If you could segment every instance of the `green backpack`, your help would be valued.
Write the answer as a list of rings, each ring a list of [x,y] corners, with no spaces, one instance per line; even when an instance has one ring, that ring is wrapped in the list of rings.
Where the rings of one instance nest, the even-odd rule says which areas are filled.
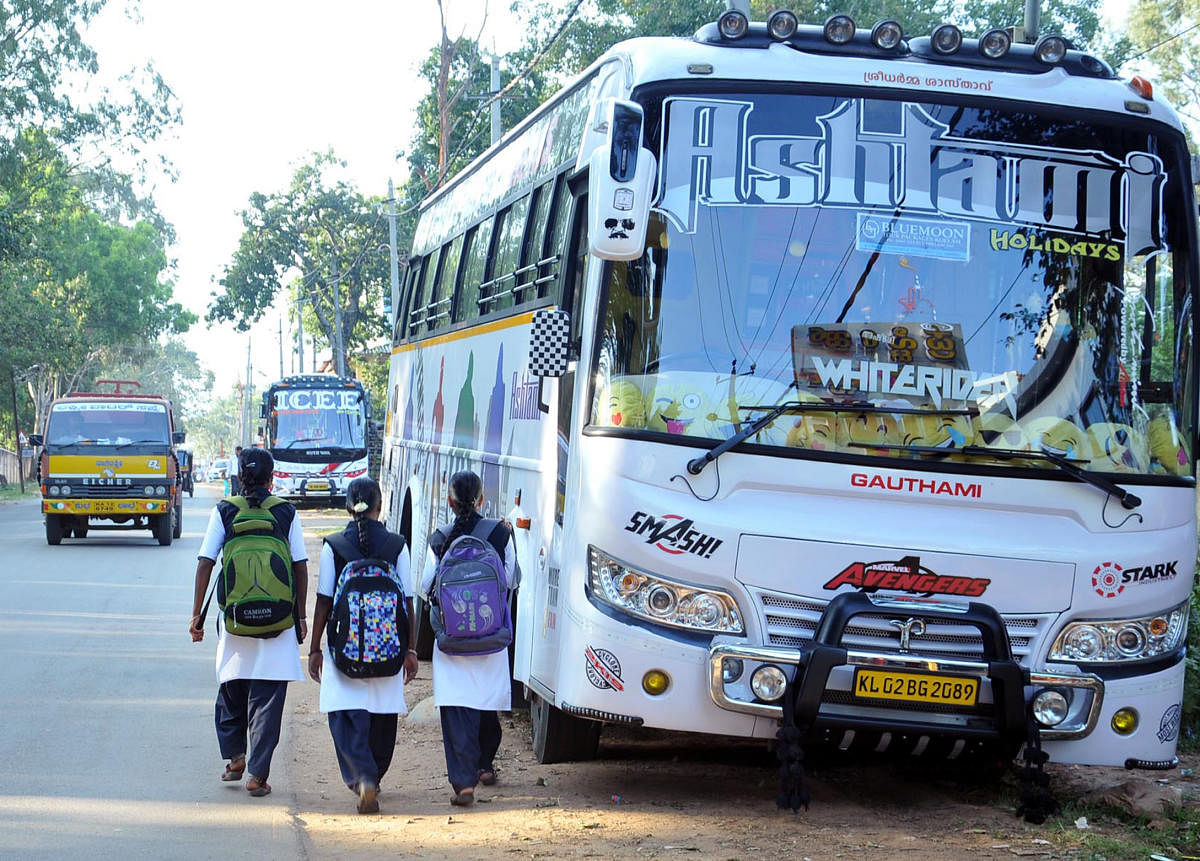
[[[218,580],[217,601],[223,612],[226,631],[234,635],[265,638],[273,637],[297,624],[291,554],[286,534],[272,512],[273,508],[287,503],[271,495],[255,507],[243,496],[234,496],[227,499],[237,510],[231,522],[226,525],[226,540],[222,550],[223,566]]]

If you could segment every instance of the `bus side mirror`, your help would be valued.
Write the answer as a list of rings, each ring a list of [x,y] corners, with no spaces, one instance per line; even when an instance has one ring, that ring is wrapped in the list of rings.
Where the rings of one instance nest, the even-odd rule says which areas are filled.
[[[657,166],[654,155],[642,146],[643,114],[641,106],[634,102],[612,99],[601,103],[594,114],[594,131],[603,131],[603,143],[592,152],[589,165],[588,218],[589,249],[591,254],[603,260],[630,260],[640,258],[644,251],[653,188]]]
[[[570,339],[570,315],[567,311],[551,309],[542,309],[534,312],[531,329],[529,356],[529,375],[539,378],[563,376],[567,370]]]
[[[29,434],[27,438],[30,446],[35,447],[40,447],[44,445],[44,436],[41,434]]]
[[[186,431],[182,430],[177,430],[172,433],[172,443],[176,445],[182,444],[186,442]]]

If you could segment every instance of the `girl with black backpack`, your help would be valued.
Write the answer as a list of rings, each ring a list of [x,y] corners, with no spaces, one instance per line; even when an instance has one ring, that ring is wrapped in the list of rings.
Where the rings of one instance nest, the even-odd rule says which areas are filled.
[[[347,486],[346,509],[353,517],[340,535],[327,537],[321,550],[312,642],[316,647],[309,652],[309,673],[321,685],[319,711],[326,713],[343,782],[358,796],[357,811],[362,814],[379,812],[377,796],[381,779],[390,767],[396,740],[398,715],[408,713],[403,687],[417,675],[418,665],[413,639],[415,626],[398,623],[389,636],[404,638],[392,646],[403,652],[402,669],[394,659],[384,670],[392,675],[364,674],[346,661],[344,648],[338,636],[340,605],[335,607],[338,588],[351,589],[351,582],[341,574],[352,563],[364,558],[392,566],[387,575],[398,583],[405,604],[404,619],[412,619],[410,555],[402,536],[389,532],[380,521],[382,495],[378,482],[362,476]],[[364,634],[377,647],[380,630],[375,629]],[[338,668],[340,661],[355,677]],[[328,623],[330,636],[321,644]],[[355,648],[368,649],[361,639]],[[365,612],[360,601],[357,612]]]
[[[435,644],[433,655],[433,683],[435,704],[439,709],[449,781],[454,792],[451,803],[459,807],[473,804],[476,784],[493,785],[497,781],[494,761],[501,739],[501,728],[497,711],[511,708],[511,675],[506,649],[486,654],[448,654]],[[473,471],[461,471],[452,476],[449,483],[448,503],[455,516],[455,521],[431,534],[421,586],[422,594],[429,595],[442,556],[458,537],[473,534],[481,519],[478,509],[484,501],[482,481]],[[505,521],[500,521],[486,538],[503,560],[507,587],[513,587],[516,558],[510,529]]]

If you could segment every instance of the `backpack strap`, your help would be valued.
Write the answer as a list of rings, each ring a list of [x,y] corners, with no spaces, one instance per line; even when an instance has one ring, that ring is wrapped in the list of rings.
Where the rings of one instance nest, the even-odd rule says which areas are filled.
[[[353,543],[340,534],[332,534],[324,538],[324,542],[329,545],[335,555],[335,567],[338,571],[348,563],[365,557],[357,543]]]
[[[429,542],[429,546],[439,561],[447,548],[448,533],[443,527],[439,527],[430,535]]]

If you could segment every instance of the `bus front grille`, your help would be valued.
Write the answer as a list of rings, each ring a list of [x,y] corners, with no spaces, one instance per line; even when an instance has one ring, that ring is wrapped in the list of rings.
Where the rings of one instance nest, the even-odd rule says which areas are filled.
[[[798,646],[812,639],[827,603],[821,600],[755,589],[762,615],[767,644],[779,646]],[[924,633],[912,641],[909,651],[947,658],[977,660],[983,658],[983,644],[977,629],[969,625],[954,625],[932,620],[927,622]],[[891,624],[897,613],[882,613],[857,615],[845,629],[840,645],[847,648],[885,653],[900,651],[899,629]],[[1052,616],[1003,615],[1013,655],[1022,664],[1028,667],[1033,649]]]

